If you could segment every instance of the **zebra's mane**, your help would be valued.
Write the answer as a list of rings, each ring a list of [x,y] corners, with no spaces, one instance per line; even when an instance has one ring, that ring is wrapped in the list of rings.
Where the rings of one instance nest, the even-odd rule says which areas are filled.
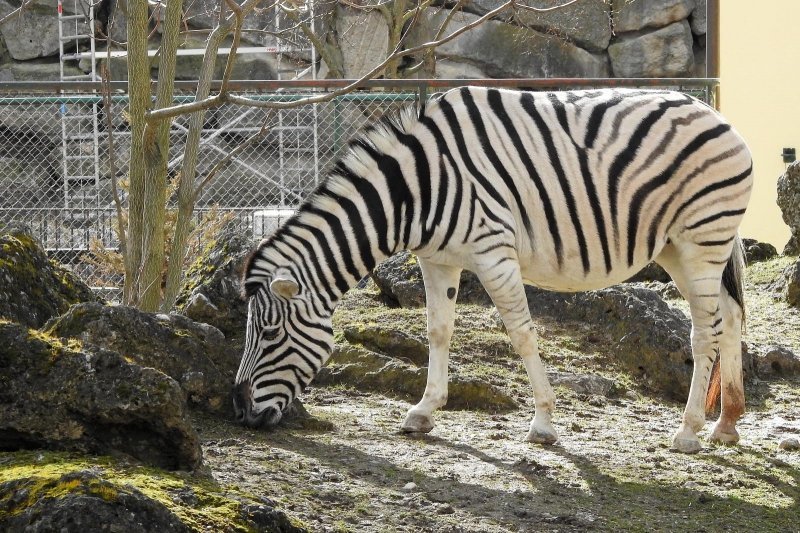
[[[247,297],[250,290],[247,286],[247,280],[253,277],[264,277],[252,271],[265,271],[270,262],[269,251],[273,242],[280,239],[288,226],[310,206],[314,206],[323,195],[323,191],[336,187],[337,181],[348,179],[337,169],[343,166],[362,166],[366,153],[364,147],[368,146],[379,151],[384,151],[397,143],[398,136],[409,134],[420,119],[415,107],[411,105],[385,114],[364,127],[352,137],[345,152],[337,161],[327,175],[286,222],[261,241],[253,251],[246,257],[242,271],[243,298]]]

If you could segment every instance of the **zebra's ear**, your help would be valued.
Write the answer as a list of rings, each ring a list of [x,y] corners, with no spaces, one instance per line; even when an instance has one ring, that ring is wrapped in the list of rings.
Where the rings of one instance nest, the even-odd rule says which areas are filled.
[[[274,279],[270,284],[270,288],[273,293],[282,297],[288,300],[297,295],[299,291],[299,287],[295,280],[288,278],[280,277]]]

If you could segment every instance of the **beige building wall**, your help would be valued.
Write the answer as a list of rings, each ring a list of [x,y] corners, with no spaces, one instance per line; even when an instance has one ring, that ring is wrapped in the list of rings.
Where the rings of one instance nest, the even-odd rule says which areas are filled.
[[[721,111],[746,140],[753,154],[755,182],[751,202],[742,224],[741,235],[773,243],[780,252],[791,234],[782,220],[780,210],[776,204],[776,179],[786,170],[781,155],[783,147],[794,147],[800,156],[800,27],[800,0],[767,0],[761,3],[748,0],[720,0],[720,41]]]

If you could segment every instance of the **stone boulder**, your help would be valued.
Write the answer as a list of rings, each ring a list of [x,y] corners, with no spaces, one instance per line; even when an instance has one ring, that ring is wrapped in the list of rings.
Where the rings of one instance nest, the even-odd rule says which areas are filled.
[[[387,55],[389,36],[389,29],[383,15],[377,10],[367,11],[350,7],[337,3],[335,22],[335,29],[338,35],[345,77],[352,79],[359,79],[383,61]]]
[[[680,401],[686,401],[693,365],[690,341],[691,322],[682,312],[669,306],[656,291],[632,285],[621,285],[616,287],[581,293],[557,293],[531,287],[525,287],[532,316],[541,316],[563,321],[576,321],[586,324],[592,324],[595,332],[609,337],[611,349],[609,360],[622,366],[643,386],[653,392]]]
[[[542,33],[558,36],[592,52],[603,52],[608,46],[611,36],[610,11],[609,1],[601,0],[583,0],[560,9],[544,12],[537,12],[519,9],[513,18],[519,24]],[[482,16],[506,3],[502,0],[473,0],[464,5],[464,11]],[[545,0],[534,0],[524,3],[529,6],[539,8],[548,8],[553,6],[552,2]],[[511,11],[498,16],[499,20],[508,21],[512,19]]]
[[[202,458],[199,438],[191,424],[181,390],[175,381],[159,371],[130,363],[121,355],[106,350],[82,347],[78,341],[62,342],[20,325],[6,322],[0,325],[0,449],[9,450],[38,447],[60,450],[70,450],[99,455],[125,454],[149,464],[168,469],[194,469],[200,466]]]
[[[196,406],[213,413],[231,416],[231,391],[241,354],[228,343],[222,333],[213,326],[196,322],[184,316],[146,313],[127,306],[107,306],[96,303],[87,303],[74,306],[65,314],[45,325],[47,333],[58,337],[74,339],[120,353],[133,363],[142,366],[155,368],[172,378],[179,384],[189,405]]]
[[[780,292],[781,295],[788,304],[794,307],[800,308],[800,260],[785,269],[776,283],[771,288]]]
[[[50,56],[57,56],[59,52],[59,35],[58,20],[56,10],[47,6],[38,5],[34,3],[26,7],[24,15],[13,17],[0,26],[0,33],[12,58],[16,60],[27,60]],[[19,3],[0,0],[0,19],[20,6]],[[77,30],[81,33],[88,33],[88,27],[82,24]]]
[[[436,58],[473,64],[491,77],[497,78],[582,77],[607,77],[610,71],[605,54],[594,54],[567,42],[562,37],[541,33],[530,29],[499,21],[491,20],[436,48]],[[409,34],[408,47],[432,41],[438,29],[448,15],[447,10],[429,8]],[[468,13],[459,13],[454,16],[448,26],[448,32],[457,30],[476,20],[479,16]]]
[[[86,285],[70,271],[50,260],[41,245],[26,228],[10,227],[0,230],[0,318],[4,318],[35,328],[41,327],[48,320],[64,312],[74,303],[97,301],[98,299]]]
[[[695,0],[612,0],[612,24],[615,33],[629,32],[649,28],[658,28],[666,26],[672,23],[686,19],[695,11],[696,5]]]
[[[346,340],[352,344],[359,344],[370,350],[393,355],[398,358],[405,359],[418,366],[424,366],[428,364],[429,353],[427,344],[423,341],[398,330],[382,328],[376,325],[359,325],[344,327],[343,333]]]
[[[410,365],[396,357],[380,354],[360,347],[345,344],[337,345],[327,365],[321,369],[313,382],[318,385],[352,386],[359,390],[375,392],[399,397],[412,402],[419,401],[426,386],[427,369]],[[516,408],[516,402],[497,387],[480,379],[468,378],[453,374],[449,380],[447,409],[478,409],[493,412],[510,410]]]
[[[796,377],[800,376],[800,357],[787,347],[771,345],[758,349],[754,357],[754,363],[757,374],[762,378],[777,377]]]
[[[425,292],[421,269],[415,256],[406,250],[395,255],[376,266],[372,274],[372,278],[390,304],[406,308],[425,307]],[[491,305],[491,300],[478,279],[473,273],[466,270],[462,272],[457,299],[457,303],[464,303],[482,305]]]
[[[195,321],[208,323],[219,329],[229,340],[244,337],[247,314],[247,302],[241,298],[241,279],[244,262],[248,255],[255,247],[251,233],[232,224],[223,230],[215,240],[208,243],[200,256],[190,267],[186,273],[184,283],[176,301],[177,310]]]
[[[745,260],[748,265],[758,262],[765,261],[777,257],[778,255],[777,249],[772,245],[768,243],[760,242],[755,239],[743,238],[742,243],[744,248]]]
[[[0,528],[6,531],[151,531],[190,532],[194,530],[183,524],[179,517],[159,502],[132,487],[118,486],[104,479],[95,472],[84,471],[62,475],[58,479],[43,481],[36,477],[23,478],[0,484],[0,495],[7,496],[0,499]],[[31,497],[35,497],[30,505]]]
[[[267,498],[256,498],[216,484],[201,476],[185,477],[162,471],[149,471],[106,458],[97,461],[103,466],[89,466],[89,461],[55,453],[33,454],[20,452],[4,456],[5,471],[0,474],[0,531],[48,532],[52,531],[71,532],[130,532],[261,531],[292,533],[302,531]]]
[[[788,225],[791,231],[791,236],[783,251],[784,255],[800,255],[800,159],[789,165],[785,173],[778,179],[777,190],[777,203],[781,210],[784,222]]]
[[[707,0],[696,0],[696,5],[690,16],[690,23],[692,31],[695,35],[706,35],[707,31]]]
[[[608,51],[614,76],[619,77],[646,78],[651,77],[678,77],[691,75],[694,65],[693,38],[688,22],[682,21],[649,33],[620,35],[618,39],[608,47]]]

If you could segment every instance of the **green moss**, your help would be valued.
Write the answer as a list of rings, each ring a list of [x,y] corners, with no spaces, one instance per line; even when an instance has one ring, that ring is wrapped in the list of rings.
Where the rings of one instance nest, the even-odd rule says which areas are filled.
[[[108,457],[83,457],[67,453],[22,451],[9,453],[0,453],[0,484],[11,483],[18,490],[8,491],[0,498],[0,508],[12,516],[21,513],[42,499],[57,499],[75,493],[89,494],[110,502],[117,501],[122,494],[129,494],[134,489],[166,507],[191,529],[221,531],[251,531],[251,526],[241,517],[242,502],[259,502],[255,496],[231,487],[219,485],[211,478],[168,472],[157,469],[129,465]],[[190,504],[174,497],[176,492],[191,492],[197,499]]]

